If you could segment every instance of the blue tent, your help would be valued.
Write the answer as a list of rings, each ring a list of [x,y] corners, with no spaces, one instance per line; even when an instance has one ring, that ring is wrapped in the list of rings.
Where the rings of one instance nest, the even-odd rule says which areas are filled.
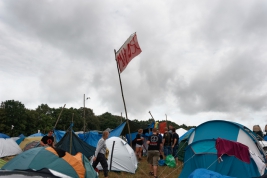
[[[254,162],[256,158],[250,159],[250,163],[246,163],[240,160],[233,156],[223,155],[222,157],[223,161],[219,163],[217,159],[217,151],[215,147],[215,142],[217,138],[220,138],[232,141],[241,143],[249,147],[249,149],[253,154],[257,155],[257,162],[264,166],[266,162],[265,154],[262,148],[252,132],[252,131],[240,124],[232,122],[219,120],[215,120],[213,121],[209,121],[202,124],[195,128],[195,129],[190,135],[188,139],[188,145],[185,150],[184,165],[183,169],[179,177],[183,178],[188,176],[196,169],[200,168],[204,168],[225,175],[240,178],[260,177],[264,173],[264,169],[262,169]]]
[[[0,138],[10,138],[8,135],[1,133],[0,134]]]
[[[94,147],[96,147],[99,140],[100,138],[101,140],[102,134],[95,131],[91,131],[87,133],[86,132],[84,138],[83,136],[83,141],[84,141],[88,144]],[[118,137],[122,134],[121,133],[125,126],[126,122],[123,123],[116,128],[112,130],[109,134],[109,138],[112,137]],[[83,135],[85,134],[81,134]]]
[[[181,174],[180,173],[180,178],[188,177],[195,169],[199,168],[203,168],[220,173],[220,174],[240,178],[244,178],[259,177],[260,175],[258,168],[256,164],[252,158],[250,160],[250,164],[244,162],[233,156],[223,155],[222,158],[222,162],[218,162],[217,151],[215,147],[216,141],[215,139],[207,139],[205,140],[201,140],[193,143],[189,145],[186,149],[185,156],[184,161],[185,159],[184,167]]]

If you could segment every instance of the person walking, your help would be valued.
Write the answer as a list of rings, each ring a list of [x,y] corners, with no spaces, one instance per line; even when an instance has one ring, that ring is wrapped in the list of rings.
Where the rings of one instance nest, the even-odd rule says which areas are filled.
[[[136,137],[136,146],[135,148],[136,152],[135,152],[138,159],[139,160],[141,160],[143,148],[143,142],[144,138],[142,137],[143,129],[139,129],[138,132],[137,136]]]
[[[157,133],[157,129],[155,128],[154,127],[152,131],[153,133],[148,138],[147,145],[148,143],[148,153],[147,162],[149,163],[150,169],[149,175],[153,175],[155,177],[153,178],[157,178],[157,174],[158,162],[160,156],[160,152],[158,151],[162,150],[162,140],[158,134]]]
[[[94,170],[100,161],[100,163],[103,169],[105,178],[108,178],[108,165],[107,160],[105,156],[107,148],[106,143],[106,142],[107,137],[108,139],[109,133],[108,131],[104,131],[102,137],[98,142],[95,153],[93,160],[92,168],[93,166]]]

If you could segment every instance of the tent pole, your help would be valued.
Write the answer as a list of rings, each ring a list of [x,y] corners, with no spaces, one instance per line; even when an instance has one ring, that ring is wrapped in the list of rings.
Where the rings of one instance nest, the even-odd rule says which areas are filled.
[[[60,117],[62,112],[65,107],[66,104],[65,103],[59,115],[55,125],[54,128],[55,129]]]
[[[71,132],[70,139],[70,153],[71,155],[72,147],[72,125],[70,131]],[[72,123],[73,125],[73,121],[74,113],[72,113]]]
[[[117,69],[120,83],[121,92],[124,105],[124,106],[126,117],[127,124],[130,137],[130,142],[132,148],[132,138],[130,132],[130,128],[128,120],[127,111],[124,97],[123,92],[122,84],[120,74],[119,67],[118,63],[116,59],[116,50],[114,49],[115,56],[115,60],[117,65]]]
[[[168,128],[167,115],[168,114],[164,114],[166,115],[166,127]]]
[[[111,171],[112,163],[113,153],[114,149],[115,141],[113,141],[112,151],[111,152],[110,165],[109,171]]]

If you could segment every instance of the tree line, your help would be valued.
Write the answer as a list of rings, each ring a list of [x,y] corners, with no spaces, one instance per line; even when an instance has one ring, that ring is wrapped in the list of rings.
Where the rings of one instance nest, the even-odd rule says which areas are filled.
[[[124,117],[113,115],[108,112],[102,114],[98,116],[95,115],[92,109],[80,107],[81,108],[65,108],[61,107],[57,108],[50,108],[47,104],[43,104],[39,105],[36,109],[28,109],[19,101],[8,100],[1,102],[0,109],[0,133],[4,133],[10,136],[15,137],[21,134],[28,136],[34,133],[37,133],[39,129],[44,134],[53,129],[62,130],[67,130],[73,122],[73,131],[83,131],[98,130],[102,131],[108,128],[114,129],[122,123],[126,121]],[[129,120],[130,130],[132,132],[136,132],[140,128],[145,128],[149,125],[155,120],[149,118],[147,121]],[[172,125],[176,128],[183,128],[187,130],[195,126],[178,125],[174,122],[168,121],[168,125]],[[128,128],[126,125],[122,134],[128,133]]]

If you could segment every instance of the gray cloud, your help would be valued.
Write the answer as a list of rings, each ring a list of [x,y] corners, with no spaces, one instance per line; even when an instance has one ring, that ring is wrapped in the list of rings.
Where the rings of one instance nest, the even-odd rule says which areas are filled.
[[[81,107],[83,94],[89,95],[91,99],[87,104],[98,114],[108,111],[115,114],[119,114],[124,111],[116,65],[114,58],[114,49],[118,50],[124,42],[133,32],[137,32],[138,40],[143,52],[139,56],[132,60],[121,76],[129,119],[146,119],[150,117],[148,111],[152,112],[155,118],[164,119],[166,114],[174,121],[191,125],[200,123],[212,119],[223,119],[240,121],[246,124],[253,124],[252,120],[265,122],[267,89],[266,80],[266,41],[267,19],[265,7],[266,1],[235,2],[217,1],[212,2],[208,1],[195,2],[187,1],[171,1],[167,3],[160,1],[153,3],[140,1],[136,3],[117,0],[112,2],[74,1],[26,1],[22,3],[12,0],[0,3],[0,86],[0,92],[2,101],[9,99],[19,100],[28,107],[36,108],[38,104],[45,103],[55,107],[59,107],[66,103],[68,107]],[[29,93],[34,97],[29,97]]]

